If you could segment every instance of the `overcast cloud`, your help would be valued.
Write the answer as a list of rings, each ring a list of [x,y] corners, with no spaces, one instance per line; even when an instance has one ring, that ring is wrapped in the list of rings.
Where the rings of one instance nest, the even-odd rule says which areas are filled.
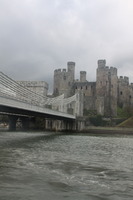
[[[87,79],[90,81],[95,81],[96,77],[97,59],[106,59],[107,65],[117,67],[118,69],[118,75],[129,76],[131,82],[133,82],[133,0],[22,0],[0,0],[0,70],[17,80],[43,80],[47,82],[51,85],[53,80],[53,71],[58,68],[66,68],[68,60],[76,62],[76,78],[78,78],[79,71],[83,70],[87,71]]]

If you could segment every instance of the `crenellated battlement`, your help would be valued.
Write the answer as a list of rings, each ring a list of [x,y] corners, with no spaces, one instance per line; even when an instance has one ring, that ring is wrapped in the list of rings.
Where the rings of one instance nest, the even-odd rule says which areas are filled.
[[[113,75],[117,75],[117,68],[111,66],[109,69],[109,72]]]
[[[81,90],[83,94],[84,98],[84,109],[90,110],[92,109],[96,110],[99,114],[106,116],[116,116],[117,114],[117,106],[121,106],[122,107],[132,105],[133,107],[133,84],[132,82],[129,86],[129,78],[126,76],[122,76],[118,77],[117,74],[117,68],[116,68],[112,66],[107,66],[106,63],[106,59],[102,59],[97,61],[98,65],[97,69],[96,82],[93,83],[95,84],[90,84],[90,82],[86,80],[86,71],[80,71],[80,79],[76,79],[76,81],[74,77],[75,73],[75,62],[71,62],[71,61],[67,63],[67,69],[56,69],[54,72],[54,94],[55,96],[63,94],[67,97],[74,95],[77,91]]]
[[[54,70],[55,75],[56,74],[61,74],[59,73],[63,72],[64,69],[59,69],[61,68]],[[66,72],[66,69],[65,70]]]
[[[130,83],[129,87],[133,92],[133,83]]]
[[[103,74],[104,76],[107,75],[105,76],[112,75],[117,75],[117,68],[110,66],[112,67],[106,66],[106,60],[98,60],[98,64],[97,73],[100,79],[100,75],[102,80],[103,78]]]
[[[98,68],[105,68],[106,66],[106,60],[105,59],[103,60],[98,60]]]
[[[80,81],[82,82],[86,82],[86,71],[80,71]]]
[[[70,96],[71,90],[69,88],[72,84],[74,82],[75,70],[75,62],[68,62],[67,65],[67,70],[66,68],[60,69],[56,69],[54,72],[54,94],[55,96],[59,95],[64,94],[67,96]]]
[[[62,73],[67,72],[75,73],[75,62],[68,62],[67,65],[67,70],[66,68],[60,69],[62,68],[56,69],[54,70],[54,74],[62,74],[60,73],[64,72]]]
[[[129,86],[129,77],[123,76],[125,77],[121,76],[118,78],[119,83],[124,84],[128,84]]]

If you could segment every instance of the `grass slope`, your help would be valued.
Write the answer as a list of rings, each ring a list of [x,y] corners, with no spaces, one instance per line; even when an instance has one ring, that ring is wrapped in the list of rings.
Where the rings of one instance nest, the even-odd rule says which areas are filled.
[[[123,122],[118,125],[118,127],[124,127],[129,128],[133,128],[133,117],[131,117],[129,118]]]

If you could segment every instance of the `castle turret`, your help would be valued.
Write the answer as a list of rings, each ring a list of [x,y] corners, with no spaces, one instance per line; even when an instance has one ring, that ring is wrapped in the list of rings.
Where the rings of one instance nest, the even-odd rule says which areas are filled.
[[[106,65],[106,60],[98,60],[98,68],[104,68]]]
[[[129,78],[125,76],[123,77],[124,76],[120,76],[118,80],[118,106],[122,108],[127,107],[130,103],[131,99],[130,98],[130,93],[131,93],[129,89]]]
[[[86,82],[86,71],[80,71],[80,82]]]
[[[68,97],[74,94],[72,94],[73,90],[72,92],[72,86],[74,82],[75,72],[75,62],[68,62],[67,65],[67,70],[65,69],[56,69],[54,72],[54,88],[53,95],[56,96],[63,94],[66,96],[64,97]]]
[[[73,82],[75,78],[75,62],[68,62],[67,65],[68,72],[70,77],[69,78],[70,82]]]

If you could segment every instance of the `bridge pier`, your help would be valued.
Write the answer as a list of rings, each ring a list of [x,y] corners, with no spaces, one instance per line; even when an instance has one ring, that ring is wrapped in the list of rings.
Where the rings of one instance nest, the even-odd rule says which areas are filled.
[[[65,120],[51,119],[49,118],[48,120],[48,117],[45,121],[45,130],[56,131],[72,131],[76,130],[76,124],[74,120]]]
[[[75,131],[76,130],[75,121],[71,120],[73,121],[69,120],[64,120],[63,122],[63,126],[62,130],[67,131]]]
[[[9,131],[15,131],[16,129],[16,124],[18,117],[18,116],[9,115],[8,117],[9,119]]]
[[[28,130],[29,129],[29,125],[30,121],[28,117],[21,117],[13,115],[10,115],[8,116],[9,120],[9,131],[15,131],[16,129],[17,128],[21,130]],[[20,120],[21,126],[19,127],[17,127],[17,122],[19,118]]]
[[[27,117],[22,117],[20,118],[22,122],[22,130],[28,130],[29,128],[30,119]]]
[[[85,119],[81,117],[77,117],[76,122],[75,126],[76,124],[76,131],[83,131],[85,128]]]

